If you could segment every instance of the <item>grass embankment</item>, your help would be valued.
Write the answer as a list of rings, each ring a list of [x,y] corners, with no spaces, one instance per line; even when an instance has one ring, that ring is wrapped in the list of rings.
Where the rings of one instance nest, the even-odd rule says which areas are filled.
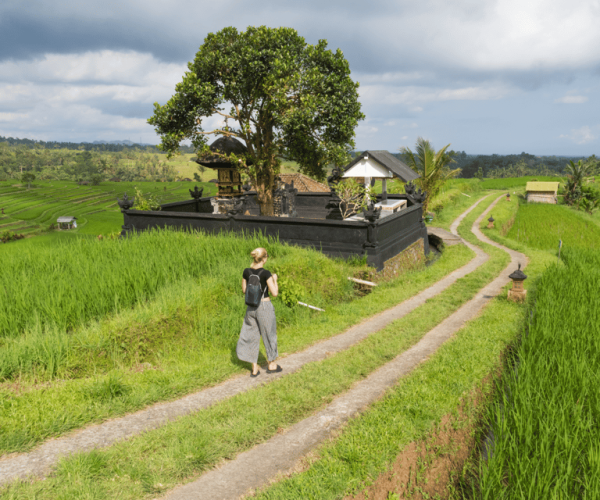
[[[142,305],[108,320],[77,331],[72,336],[48,337],[24,338],[10,346],[14,356],[19,355],[26,361],[33,358],[41,366],[34,379],[26,374],[3,385],[2,394],[8,400],[0,420],[3,429],[1,450],[6,451],[24,450],[47,437],[59,435],[73,428],[138,409],[152,402],[166,399],[217,383],[232,375],[247,370],[246,365],[237,360],[234,351],[244,307],[241,295],[234,290],[234,297],[218,311],[229,315],[221,319],[218,314],[208,315],[207,310],[215,311],[213,303],[206,304],[198,284],[184,282],[166,289],[153,303]],[[340,332],[364,318],[411,296],[414,292],[425,288],[470,259],[473,254],[462,246],[447,253],[441,261],[421,272],[412,273],[378,288],[376,292],[355,301],[326,306],[327,313],[316,313],[300,307],[290,309],[275,301],[278,320],[279,352],[294,352],[318,340]],[[49,372],[44,370],[53,348],[65,361],[50,384],[35,386],[36,380]],[[137,352],[140,333],[145,343],[152,347]],[[305,256],[302,264],[318,272],[318,267]],[[121,348],[119,342],[130,339],[132,350]],[[143,359],[151,363],[152,369],[141,371]],[[218,283],[212,282],[206,293],[209,297]],[[239,287],[239,279],[235,279],[234,288]],[[97,357],[112,350],[114,354]]]
[[[5,491],[7,498],[34,495],[38,498],[52,498],[77,495],[92,498],[136,498],[152,496],[213,466],[219,461],[251,447],[275,434],[280,429],[293,424],[331,401],[334,397],[416,342],[428,331],[459,307],[495,276],[504,263],[492,258],[485,265],[421,307],[355,346],[323,361],[307,365],[303,369],[270,384],[237,396],[198,413],[104,450],[81,454],[63,461],[54,476],[40,483],[15,485]],[[472,252],[460,246],[448,249],[436,264],[425,271],[403,278],[401,286],[391,285],[360,300],[372,314],[391,291],[410,290],[408,296],[413,295],[421,280],[429,273],[444,275]],[[312,330],[320,330],[328,324],[313,324]],[[349,314],[352,309],[346,308],[339,312]]]
[[[597,294],[600,289],[600,259],[595,251],[564,249],[562,264],[552,265],[540,279],[532,318],[514,355],[516,368],[505,370],[497,397],[489,415],[493,437],[491,456],[482,465],[473,497],[485,499],[506,498],[597,498],[600,493],[600,396],[597,389],[600,369],[600,310]]]
[[[333,261],[319,252],[285,245],[259,237],[214,236],[154,230],[126,240],[74,240],[59,246],[29,247],[27,252],[7,252],[0,274],[3,284],[0,303],[3,335],[0,339],[0,394],[5,402],[0,413],[0,451],[7,452],[26,449],[43,439],[98,420],[132,411],[150,403],[214,384],[244,369],[244,364],[235,359],[235,345],[245,308],[240,290],[240,271],[249,264],[248,253],[257,246],[266,246],[271,256],[271,269],[301,288],[302,299],[332,310],[317,320],[322,326],[317,333],[307,327],[315,321],[309,309],[297,307],[289,308],[276,301],[281,349],[297,349],[369,314],[369,304],[350,314],[354,290],[347,277],[364,269],[364,264]]]
[[[454,220],[485,193],[480,187],[480,181],[477,179],[453,179],[448,181],[438,194],[432,201],[429,208],[435,214],[434,219],[429,225],[449,230],[450,226]]]

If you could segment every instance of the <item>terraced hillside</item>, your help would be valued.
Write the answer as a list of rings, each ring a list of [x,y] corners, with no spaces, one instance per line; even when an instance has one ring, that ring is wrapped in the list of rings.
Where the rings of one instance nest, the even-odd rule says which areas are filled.
[[[29,236],[46,231],[54,224],[59,216],[76,216],[78,226],[74,233],[95,235],[112,233],[119,230],[122,223],[122,217],[117,204],[117,198],[126,193],[130,196],[135,195],[135,186],[144,193],[149,193],[155,196],[163,203],[189,198],[188,189],[192,188],[196,183],[179,182],[165,183],[146,182],[116,183],[106,182],[96,186],[81,186],[72,181],[36,181],[30,188],[12,181],[0,182],[0,208],[5,212],[0,214],[0,232],[8,231]],[[217,191],[213,183],[202,183],[198,186],[205,188],[205,194],[211,194]]]

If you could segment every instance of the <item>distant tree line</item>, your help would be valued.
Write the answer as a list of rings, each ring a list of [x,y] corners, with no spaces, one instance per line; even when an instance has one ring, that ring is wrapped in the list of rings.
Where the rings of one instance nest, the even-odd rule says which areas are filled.
[[[589,162],[597,165],[597,160],[595,155],[588,158],[582,157],[550,156],[537,156],[523,152],[521,154],[501,155],[496,154],[490,155],[467,155],[464,151],[460,152],[450,151],[455,161],[451,166],[461,169],[460,178],[494,178],[519,177],[531,175],[548,176],[560,176],[565,175],[565,169],[571,160]]]
[[[85,181],[95,184],[114,178],[124,181],[176,181],[177,174],[173,166],[168,163],[164,155],[159,155],[159,151],[146,152],[133,148],[113,152],[98,150],[89,151],[84,149],[74,150],[63,148],[48,148],[36,143],[34,147],[30,147],[26,144],[11,144],[7,141],[0,141],[0,180],[9,179],[23,179],[24,174],[31,173],[39,180],[66,180]]]
[[[469,155],[465,152],[447,151],[454,161],[449,166],[453,169],[460,168],[459,178],[499,178],[518,177],[535,175],[542,176],[565,176],[571,160],[576,162],[580,160],[584,163],[590,165],[590,175],[600,175],[599,160],[595,155],[588,157],[580,156],[576,157],[558,156],[537,156],[523,152],[521,154],[501,155],[496,154],[490,155]],[[408,157],[401,153],[392,153],[398,158],[406,163],[410,162]],[[353,157],[360,153],[354,152]]]
[[[166,154],[153,145],[127,144],[90,143],[86,142],[75,143],[71,142],[41,141],[23,138],[23,139],[0,136],[0,143],[5,142],[12,146],[21,145],[31,149],[45,148],[46,149],[60,149],[84,151],[113,152],[131,151],[132,150],[157,154]],[[178,150],[182,153],[193,153],[194,151],[191,146],[182,145]]]

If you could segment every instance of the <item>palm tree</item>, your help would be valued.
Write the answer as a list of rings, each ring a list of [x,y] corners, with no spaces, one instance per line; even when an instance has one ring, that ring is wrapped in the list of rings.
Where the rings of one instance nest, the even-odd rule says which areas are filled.
[[[416,144],[416,151],[413,153],[408,147],[403,147],[399,150],[406,158],[408,166],[420,175],[420,178],[415,181],[415,184],[428,193],[423,205],[423,212],[426,213],[431,199],[436,196],[445,181],[456,176],[460,173],[461,169],[449,170],[449,164],[456,162],[453,158],[454,154],[447,151],[450,144],[436,152],[433,146],[429,141],[419,137]]]
[[[581,188],[587,175],[588,177],[592,172],[594,164],[590,163],[585,163],[580,160],[575,164],[571,159],[565,169],[568,178],[565,184],[565,198],[568,204],[571,205],[576,202],[581,196]]]

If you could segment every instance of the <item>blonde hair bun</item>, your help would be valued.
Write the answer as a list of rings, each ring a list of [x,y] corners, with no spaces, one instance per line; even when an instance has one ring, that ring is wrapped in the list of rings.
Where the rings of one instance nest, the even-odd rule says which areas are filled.
[[[258,263],[262,261],[268,256],[265,248],[259,247],[252,251],[250,254],[252,256],[254,263]]]

